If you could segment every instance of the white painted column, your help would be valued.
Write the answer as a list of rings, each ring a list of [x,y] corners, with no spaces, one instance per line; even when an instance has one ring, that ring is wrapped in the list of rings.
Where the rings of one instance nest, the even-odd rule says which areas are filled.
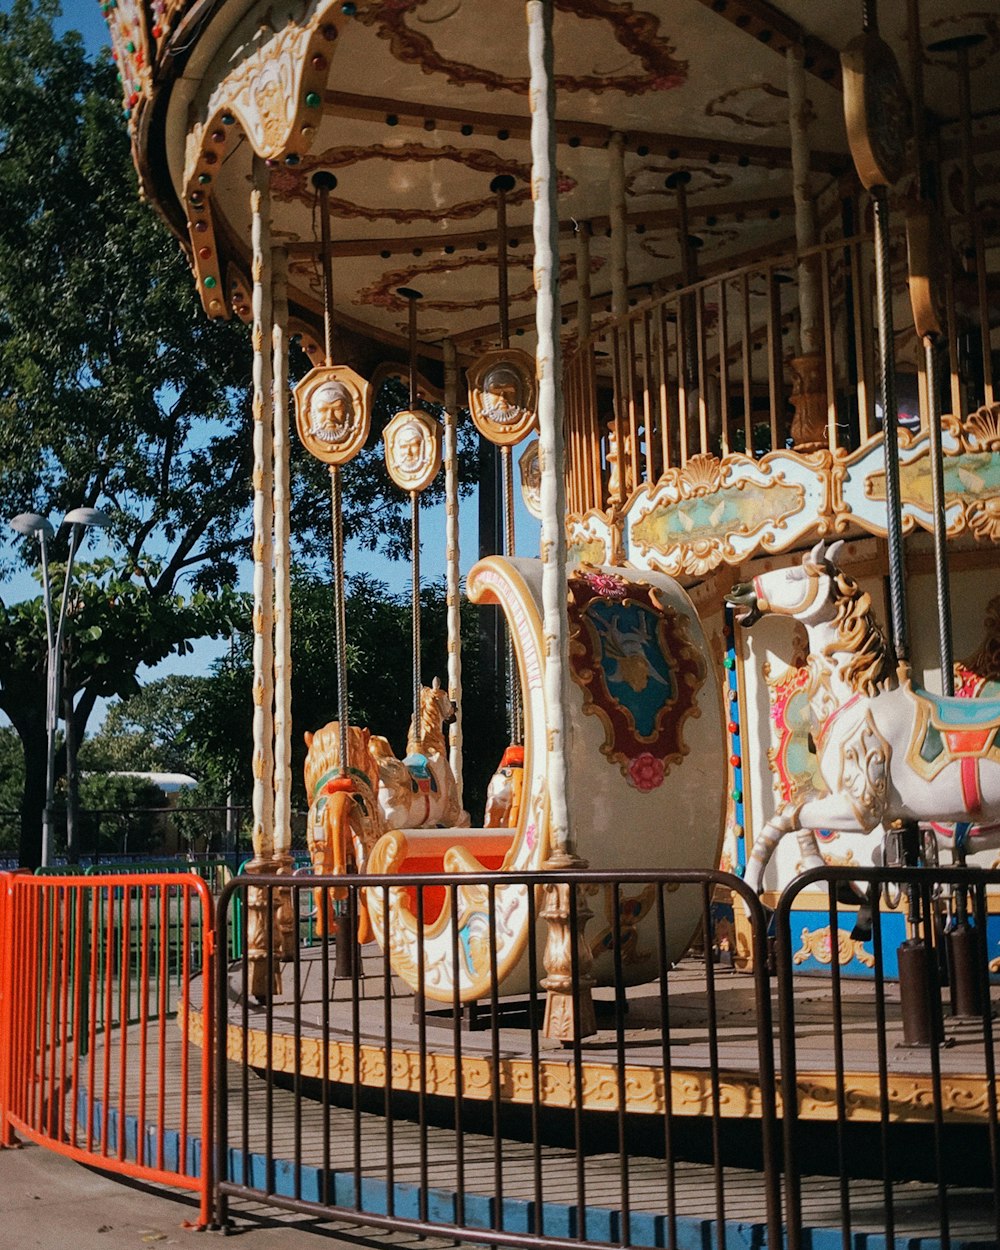
[[[609,164],[609,210],[611,234],[611,261],[612,313],[615,318],[626,315],[628,310],[628,281],[626,203],[624,158],[625,148],[625,136],[619,132],[614,132],[610,135],[608,148]]]
[[[447,338],[443,345],[444,369],[444,455],[446,510],[446,597],[447,619],[447,676],[449,697],[455,705],[455,718],[449,728],[449,760],[456,783],[459,807],[464,808],[463,777],[461,646],[461,604],[459,526],[459,492],[457,450],[458,372],[455,344]]]
[[[272,374],[270,349],[272,326],[272,297],[270,277],[270,215],[269,172],[263,159],[254,156],[251,198],[252,230],[253,325],[252,330],[253,362],[253,683],[253,847],[255,860],[268,860],[273,854],[274,808],[273,695],[273,449]]]
[[[274,791],[274,854],[287,857],[291,850],[291,749],[292,743],[290,559],[289,370],[288,300],[287,295],[288,256],[284,247],[273,250],[273,324],[272,329],[274,500]]]
[[[552,0],[527,0],[530,83],[534,260],[536,309],[538,400],[541,482],[541,538],[543,625],[545,656],[544,697],[547,737],[546,772],[553,860],[565,866],[576,861],[576,850],[571,821],[568,769],[571,727],[568,714],[568,626],[566,580],[566,506],[559,284],[559,231],[555,131],[555,93],[552,72]]]

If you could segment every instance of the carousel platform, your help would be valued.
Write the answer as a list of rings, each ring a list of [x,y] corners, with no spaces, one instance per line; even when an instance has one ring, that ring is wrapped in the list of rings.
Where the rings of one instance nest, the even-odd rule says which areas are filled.
[[[234,1183],[252,1186],[279,1208],[284,1200],[305,1200],[380,1215],[420,1218],[421,1201],[434,1222],[525,1233],[537,1225],[534,1148],[529,1142],[503,1141],[503,1194],[496,1197],[495,1143],[491,1135],[471,1129],[462,1132],[463,1176],[459,1188],[455,1129],[397,1118],[301,1096],[301,1088],[230,1061],[222,1075],[230,1119],[226,1174]],[[664,1159],[632,1152],[629,1159],[629,1244],[695,1250],[717,1243],[721,1215],[726,1245],[734,1250],[757,1250],[766,1245],[764,1177],[757,1169],[727,1165],[720,1169],[727,1206],[719,1211],[716,1169],[704,1163],[674,1161],[670,1183]],[[620,1159],[606,1136],[584,1155],[582,1173],[587,1205],[579,1207],[581,1171],[574,1149],[543,1144],[544,1199],[540,1211],[546,1235],[617,1243],[623,1238]],[[143,1133],[150,1148],[156,1114],[170,1127],[165,1138],[166,1165],[175,1166],[182,1154],[192,1175],[199,1175],[204,1162],[200,1141],[191,1128],[201,1093],[197,1065],[192,1065],[185,1101],[170,1080],[162,1094],[138,1080],[130,1083],[124,1115],[112,1109],[107,1127],[108,1150],[132,1158]],[[911,1250],[940,1250],[938,1186],[910,1181],[893,1185],[896,1244]],[[952,1250],[985,1250],[996,1245],[993,1191],[971,1185],[948,1192]],[[804,1243],[811,1250],[841,1250],[840,1187],[826,1175],[803,1175]],[[849,1180],[853,1248],[877,1250],[884,1246],[884,1186],[880,1179]],[[166,1042],[166,1070],[181,1067],[180,1029]],[[674,1221],[664,1215],[668,1182],[674,1193]],[[103,1132],[101,1101],[94,1106],[94,1132]],[[104,1066],[103,1043],[94,1056],[98,1072]],[[230,1044],[240,1045],[239,1029],[230,1025]],[[275,1056],[282,1054],[281,1034],[275,1034]],[[111,1065],[115,1065],[120,1049],[113,1039]]]
[[[383,1090],[388,1049],[393,1089],[404,1095],[417,1093],[424,1064],[427,1086],[435,1095],[475,1102],[492,1098],[494,1060],[500,1064],[499,1097],[510,1106],[530,1106],[537,1090],[547,1109],[572,1109],[575,1089],[573,1054],[565,1045],[540,1037],[536,1078],[526,1001],[502,1011],[494,1040],[488,1004],[479,1004],[478,1018],[465,1017],[457,1056],[452,1013],[434,1003],[421,1024],[411,990],[395,978],[390,981],[391,1011],[386,1013],[381,954],[366,954],[359,986],[357,1063],[360,1085]],[[692,958],[670,974],[669,1013],[670,1112],[675,1116],[732,1120],[754,1120],[761,1114],[760,1062],[752,976],[718,967],[713,974],[714,1038],[702,961]],[[323,1073],[324,988],[327,996],[327,1067],[332,1082],[352,1082],[355,1059],[351,979],[323,984],[319,950],[302,949],[299,965],[299,992],[296,1006],[291,965],[283,965],[283,990],[269,1006],[243,1001],[240,964],[229,969],[228,1055],[232,1060],[287,1076],[317,1081]],[[901,1124],[932,1124],[939,1104],[944,1124],[985,1125],[989,1112],[986,1053],[980,1020],[945,1017],[945,1040],[935,1051],[904,1046],[897,983],[885,982],[887,1078],[890,1097],[887,1120]],[[836,1121],[838,1108],[832,988],[828,977],[799,976],[796,989],[795,1038],[800,1121]],[[871,982],[841,981],[843,1116],[849,1122],[872,1125],[881,1122],[875,1005]],[[637,1116],[662,1116],[668,1106],[659,986],[630,987],[624,1034],[626,1110]],[[599,1032],[581,1043],[582,1105],[590,1113],[618,1111],[617,1048],[612,990],[594,990]],[[192,983],[192,1008],[199,1010],[200,981]],[[192,1035],[196,1038],[201,1018],[192,1018]],[[783,1095],[778,1061],[778,1110]]]

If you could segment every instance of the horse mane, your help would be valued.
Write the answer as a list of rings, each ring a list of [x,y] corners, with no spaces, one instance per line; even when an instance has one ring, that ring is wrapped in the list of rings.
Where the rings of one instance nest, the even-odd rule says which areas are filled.
[[[841,673],[852,689],[869,697],[894,687],[896,683],[897,662],[893,646],[873,617],[870,594],[862,589],[852,577],[837,569],[828,570],[835,587],[836,614],[833,624],[837,632],[837,642],[825,649],[825,654],[846,652],[849,656],[841,665]]]
[[[962,662],[963,667],[978,677],[988,680],[1000,681],[1000,596],[995,596],[987,605],[984,621],[985,632],[981,645],[970,657]]]

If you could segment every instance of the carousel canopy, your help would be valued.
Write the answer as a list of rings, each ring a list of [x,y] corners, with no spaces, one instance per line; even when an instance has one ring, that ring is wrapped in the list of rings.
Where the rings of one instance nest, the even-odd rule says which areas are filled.
[[[491,0],[225,0],[104,0],[145,191],[185,242],[208,315],[249,317],[251,163],[254,152],[272,161],[273,240],[289,250],[291,299],[303,326],[319,326],[321,291],[315,173],[326,170],[337,178],[330,200],[337,321],[384,345],[405,343],[408,306],[398,287],[422,292],[420,339],[426,345],[450,335],[466,359],[497,343],[497,199],[491,185],[500,174],[515,180],[508,196],[511,332],[530,348],[533,317],[528,71],[523,6]],[[860,4],[752,0],[555,0],[555,26],[563,295],[571,340],[576,296],[575,231],[581,222],[591,231],[590,273],[595,316],[610,308],[613,152],[623,141],[629,295],[638,300],[678,284],[682,272],[676,192],[665,184],[671,173],[686,171],[689,224],[702,274],[795,245],[786,56],[789,47],[802,49],[809,102],[810,194],[839,233],[843,191],[857,189],[845,134],[839,53],[860,30]],[[923,43],[972,34],[982,38],[969,49],[977,151],[992,154],[998,145],[1000,15],[977,10],[960,16],[948,0],[921,0]],[[950,123],[957,117],[956,52],[924,52],[926,102],[932,121]],[[905,69],[909,58],[904,0],[882,0],[881,31]],[[981,192],[1000,174],[1000,158],[980,159]]]

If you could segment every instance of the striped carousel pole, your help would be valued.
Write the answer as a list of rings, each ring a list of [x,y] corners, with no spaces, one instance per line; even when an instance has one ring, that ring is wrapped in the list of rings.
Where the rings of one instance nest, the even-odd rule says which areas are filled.
[[[408,754],[419,750],[422,682],[421,669],[421,591],[420,496],[435,477],[441,466],[441,426],[427,412],[419,408],[418,373],[417,304],[423,293],[404,286],[396,291],[408,304],[409,382],[409,407],[396,413],[383,430],[384,447],[387,470],[394,483],[408,494],[410,504],[411,538],[412,685],[413,715],[407,746]]]
[[[507,195],[514,189],[515,179],[510,175],[499,175],[492,180],[490,187],[497,199],[498,271],[498,305],[501,349],[506,350],[510,348]],[[523,718],[520,682],[515,660],[513,639],[509,625],[505,630],[508,720],[510,743],[519,744],[523,741]],[[511,445],[505,444],[500,447],[504,541],[504,555],[509,558],[516,554],[512,449]]]
[[[288,311],[287,279],[288,275],[288,254],[284,248],[275,248],[272,254],[273,293],[272,356],[273,398],[273,448],[274,470],[273,493],[274,534],[274,860],[276,873],[291,875],[294,867],[291,846],[292,729],[291,696],[290,507]],[[282,958],[292,958],[297,937],[292,894],[287,889],[278,892],[278,926]]]
[[[910,131],[910,104],[899,66],[891,49],[879,35],[876,0],[862,0],[863,31],[842,53],[846,131],[856,169],[873,202],[877,332],[879,355],[879,393],[882,409],[883,451],[886,491],[891,636],[898,660],[904,664],[910,654],[898,448],[898,410],[895,380],[894,326],[889,233],[889,190],[905,172]],[[906,1045],[936,1045],[942,1038],[937,1017],[927,1008],[932,995],[938,993],[936,970],[928,933],[933,916],[923,914],[919,891],[908,886],[907,939],[897,949],[903,1039]],[[904,821],[887,831],[887,837],[898,839],[904,864],[914,867],[921,859],[920,830],[914,821]]]
[[[545,867],[572,875],[573,870],[586,866],[576,849],[568,781],[570,744],[567,579],[566,508],[561,370],[558,216],[551,0],[526,0],[530,79],[533,221],[535,263],[538,405],[541,469],[541,539],[544,652],[546,657],[543,686],[546,736],[546,780],[550,833],[550,855]],[[549,926],[544,958],[546,975],[541,984],[547,990],[545,1035],[562,1039],[586,1036],[597,1030],[592,998],[591,955],[583,933],[590,912],[576,887],[568,883],[546,887],[541,915]]]
[[[911,80],[914,102],[914,154],[919,202],[907,219],[909,286],[915,327],[924,347],[933,516],[939,652],[942,694],[954,696],[954,668],[950,580],[939,383],[937,368],[939,343],[943,340],[946,321],[941,296],[944,274],[940,258],[940,241],[945,237],[938,214],[930,198],[925,164],[923,46],[920,34],[919,0],[907,0],[908,36],[911,53]],[[948,958],[951,1015],[961,1017],[981,1015],[981,1000],[976,963],[976,934],[968,922],[968,896],[965,890],[955,889],[950,900],[953,916],[945,934]],[[973,36],[932,46],[936,50],[956,50],[959,55],[959,63],[965,208],[974,212],[974,198],[971,193],[970,111],[968,93],[968,48],[977,37]],[[953,850],[955,863],[964,869],[967,862],[969,825],[955,827]]]
[[[273,310],[270,268],[270,182],[268,168],[263,158],[253,157],[251,197],[253,394],[252,401],[253,431],[253,724],[252,859],[246,870],[251,874],[270,872],[274,866],[273,637],[273,432],[271,343]],[[268,891],[248,890],[248,931],[247,940],[251,995],[262,1000],[280,990],[280,973],[273,955],[278,935],[275,912]]]
[[[449,761],[456,785],[459,806],[464,808],[462,720],[461,594],[460,579],[459,490],[457,444],[458,394],[458,367],[454,342],[448,338],[443,345],[444,369],[444,453],[446,512],[446,603],[447,615],[448,693],[456,711],[449,732]]]
[[[333,297],[329,197],[338,180],[327,170],[318,170],[311,179],[317,195],[321,229],[320,245],[324,314],[324,364],[309,371],[294,388],[297,432],[305,449],[328,467],[330,478],[334,646],[337,680],[336,775],[324,784],[324,791],[331,795],[337,791],[354,792],[350,773],[349,726],[344,559],[344,534],[341,469],[363,449],[370,427],[371,385],[348,366],[333,364]],[[353,967],[355,941],[352,929],[354,909],[338,928],[336,975],[349,976]],[[341,849],[348,872],[356,865],[356,847],[348,833],[346,845]],[[326,844],[325,851],[332,856],[333,848]],[[310,844],[313,852],[322,841]]]

